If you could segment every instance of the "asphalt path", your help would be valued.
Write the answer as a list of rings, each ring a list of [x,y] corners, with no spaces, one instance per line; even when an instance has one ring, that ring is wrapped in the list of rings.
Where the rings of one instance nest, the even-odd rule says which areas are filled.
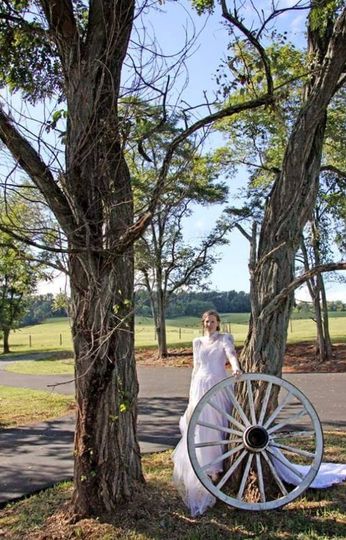
[[[10,501],[48,486],[60,481],[72,478],[73,464],[72,458],[75,415],[71,415],[37,424],[0,431],[0,503]],[[191,368],[157,367],[138,366],[139,392],[138,438],[142,453],[161,451],[175,446],[179,438],[178,421],[186,406],[191,374]],[[346,373],[307,373],[305,374],[284,374],[284,378],[300,389],[313,404],[322,423],[324,429],[346,430]],[[0,385],[45,390],[70,395],[74,395],[74,384],[70,376],[54,376],[22,375],[3,371],[7,361],[0,361]]]

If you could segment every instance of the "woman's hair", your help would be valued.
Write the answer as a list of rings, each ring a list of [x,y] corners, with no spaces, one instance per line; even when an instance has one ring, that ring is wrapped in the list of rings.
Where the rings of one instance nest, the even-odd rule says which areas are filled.
[[[201,318],[203,327],[204,329],[204,322],[206,318],[210,316],[214,316],[216,319],[218,323],[216,330],[218,331],[220,330],[220,326],[221,320],[220,316],[217,311],[213,310],[209,310],[203,313]]]

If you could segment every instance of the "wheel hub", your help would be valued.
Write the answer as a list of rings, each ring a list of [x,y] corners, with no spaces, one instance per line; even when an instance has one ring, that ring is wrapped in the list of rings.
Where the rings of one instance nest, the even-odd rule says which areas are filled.
[[[247,428],[243,436],[243,441],[246,448],[251,452],[259,452],[266,448],[268,444],[269,440],[269,436],[267,430],[261,426],[255,425],[256,426],[251,426]]]

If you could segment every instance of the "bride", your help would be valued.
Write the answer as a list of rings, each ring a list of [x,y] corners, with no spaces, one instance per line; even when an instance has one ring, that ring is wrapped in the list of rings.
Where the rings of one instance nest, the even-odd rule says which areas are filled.
[[[193,339],[193,368],[187,409],[180,419],[179,425],[182,437],[172,455],[174,464],[173,481],[183,500],[192,516],[200,515],[217,502],[215,498],[201,483],[195,473],[190,462],[187,447],[187,432],[189,420],[195,407],[201,398],[208,390],[227,376],[225,365],[229,361],[234,376],[238,377],[242,373],[236,355],[233,339],[229,334],[220,333],[220,316],[216,311],[210,310],[201,315],[204,329],[206,335]],[[215,445],[195,449],[200,467],[216,461],[206,472],[214,482],[222,470],[222,461],[216,459],[223,454],[222,445]],[[346,479],[346,465],[323,463],[311,487],[323,488]],[[227,427],[227,421],[223,415],[215,409],[207,406],[203,413],[203,421]],[[282,480],[295,485],[301,480],[291,470],[284,466],[285,459],[281,459],[281,464],[278,460],[275,468]],[[195,440],[201,442],[215,439],[215,431],[207,427],[196,425]],[[218,410],[226,410],[229,406],[229,398],[221,392],[216,395]],[[296,466],[298,472],[303,472],[304,466]],[[220,441],[223,435],[219,432]]]

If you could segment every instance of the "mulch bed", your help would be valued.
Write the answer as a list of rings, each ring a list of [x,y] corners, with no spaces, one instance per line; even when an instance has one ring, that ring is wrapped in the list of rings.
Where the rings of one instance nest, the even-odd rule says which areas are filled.
[[[333,359],[327,362],[321,363],[315,353],[315,344],[309,343],[288,344],[286,350],[283,372],[297,373],[320,372],[346,372],[346,344],[335,344],[333,347]],[[192,367],[192,348],[176,348],[169,350],[169,356],[164,359],[158,359],[156,349],[136,350],[136,361],[138,365],[149,366],[178,367]],[[238,355],[241,349],[237,349]]]

